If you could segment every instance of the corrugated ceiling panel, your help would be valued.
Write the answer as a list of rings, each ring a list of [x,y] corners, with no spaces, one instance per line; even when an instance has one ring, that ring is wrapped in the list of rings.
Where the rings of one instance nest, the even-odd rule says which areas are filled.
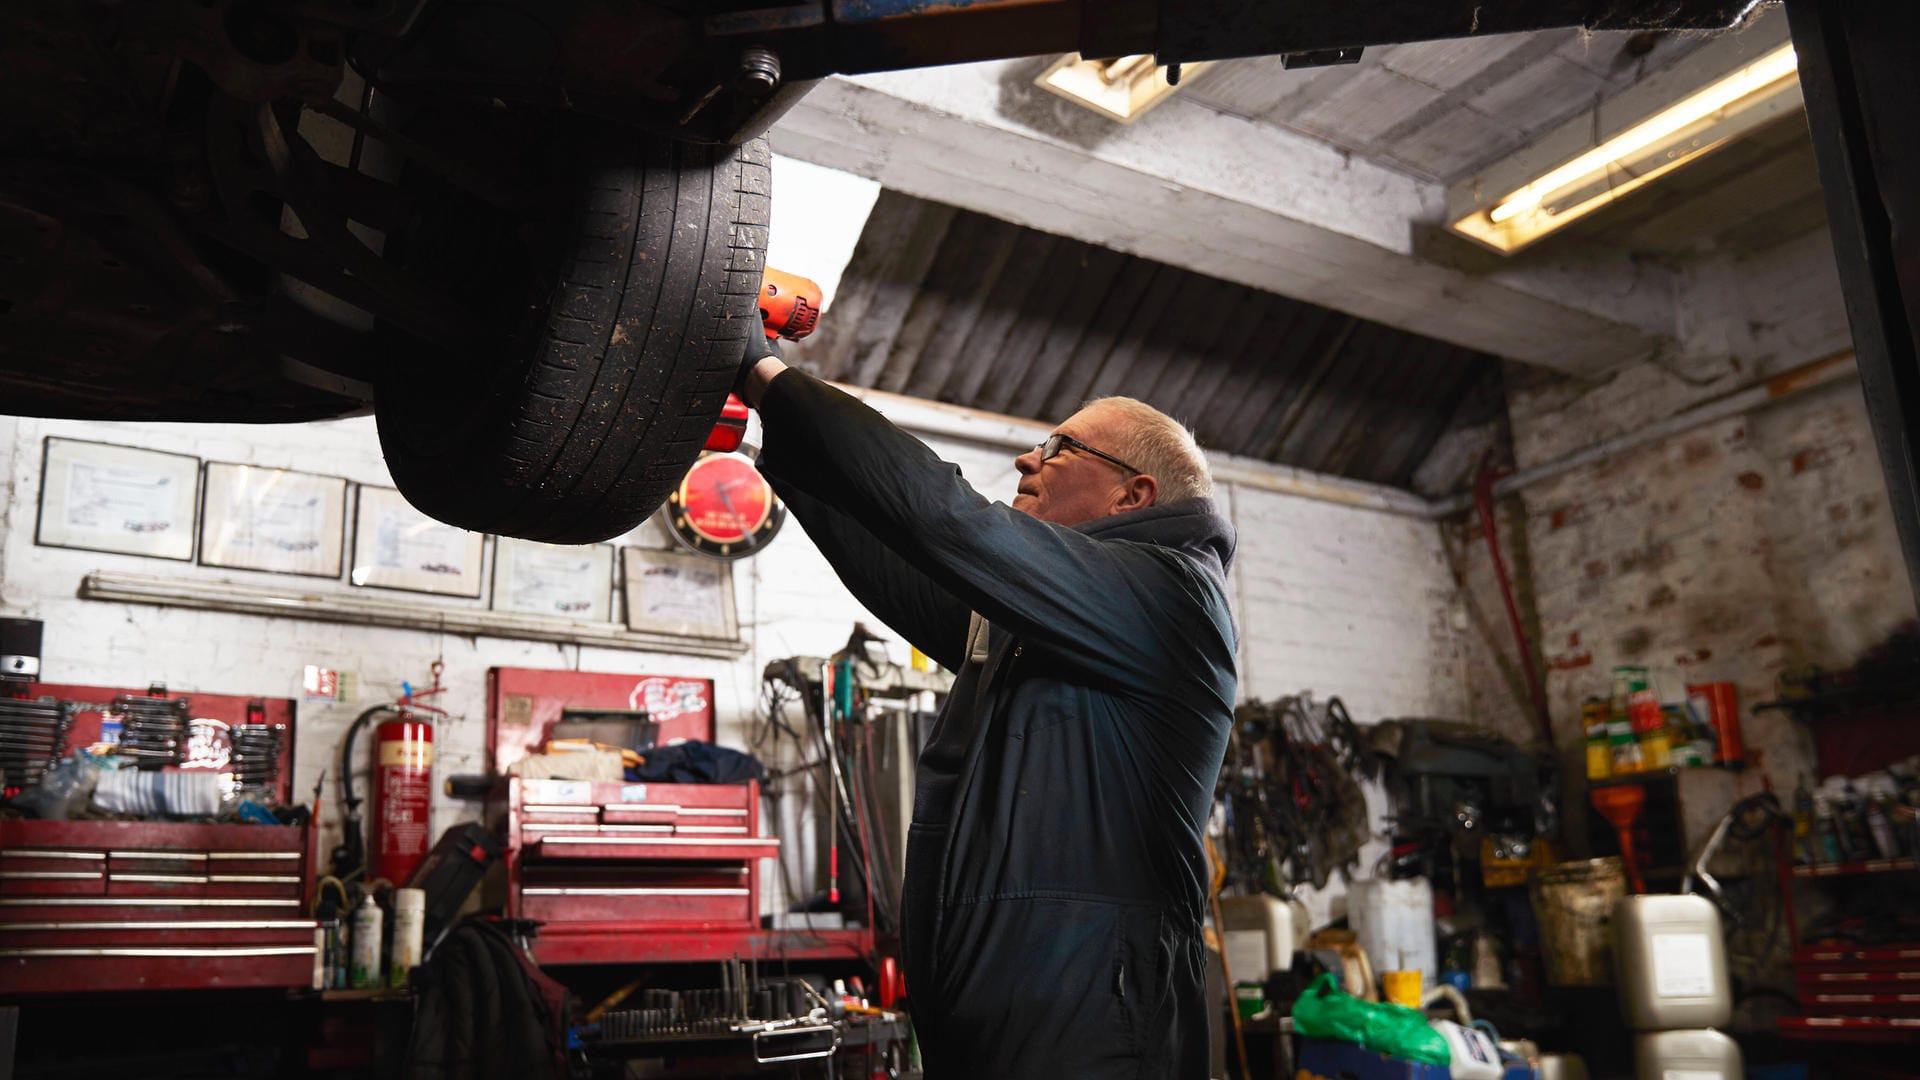
[[[1404,485],[1440,434],[1455,402],[1496,363],[1488,356],[1267,292],[888,192],[879,204],[818,334],[789,351],[798,362],[856,383],[989,411],[1049,421],[1063,420],[1089,398],[1115,393],[1142,398],[1191,425],[1206,446],[1321,471]],[[917,239],[932,249],[904,252]]]

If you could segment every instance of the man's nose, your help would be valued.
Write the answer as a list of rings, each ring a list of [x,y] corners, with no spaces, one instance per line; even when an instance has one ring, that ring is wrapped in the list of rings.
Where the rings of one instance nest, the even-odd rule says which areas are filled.
[[[1014,463],[1018,471],[1024,475],[1028,475],[1038,472],[1041,464],[1039,447],[1037,447],[1017,456]]]

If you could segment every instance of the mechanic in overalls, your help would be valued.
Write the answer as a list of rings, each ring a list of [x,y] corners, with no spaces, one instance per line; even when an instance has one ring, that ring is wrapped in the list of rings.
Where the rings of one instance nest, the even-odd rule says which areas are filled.
[[[926,446],[850,396],[786,365],[754,336],[739,387],[761,414],[765,435],[759,466],[857,600],[958,677],[919,760],[904,883],[903,970],[928,1078],[943,1079],[1206,1078],[1210,1062],[1202,926],[1208,876],[1202,833],[1227,742],[1236,690],[1235,637],[1224,586],[1235,533],[1212,501],[1209,468],[1189,433],[1170,418],[1131,398],[1093,401],[1015,461],[1021,479],[1012,505],[986,500]]]

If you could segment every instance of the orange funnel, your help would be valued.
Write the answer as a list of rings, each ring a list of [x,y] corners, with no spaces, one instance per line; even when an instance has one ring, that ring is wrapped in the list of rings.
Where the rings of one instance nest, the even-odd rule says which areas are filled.
[[[1635,894],[1643,894],[1645,890],[1632,840],[1633,827],[1645,803],[1646,793],[1644,787],[1638,784],[1629,783],[1595,788],[1590,793],[1590,803],[1615,827],[1631,891]]]

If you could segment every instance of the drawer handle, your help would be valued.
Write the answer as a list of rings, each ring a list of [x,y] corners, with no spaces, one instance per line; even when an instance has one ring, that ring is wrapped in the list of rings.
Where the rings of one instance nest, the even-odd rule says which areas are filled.
[[[313,930],[319,925],[314,920],[157,920],[153,921],[73,921],[0,923],[0,932],[84,932],[110,930]]]
[[[0,897],[0,906],[71,907],[133,906],[159,908],[175,907],[302,907],[302,901],[295,899],[150,897],[137,898],[87,897]]]
[[[296,875],[238,874],[212,874],[207,877],[208,883],[250,883],[273,884],[300,884],[301,878]]]
[[[524,887],[521,892],[526,896],[745,896],[750,894],[750,889],[725,887],[713,888],[625,887]]]
[[[678,811],[679,816],[714,816],[743,817],[747,816],[748,811],[744,809],[701,808],[683,808]]]
[[[571,824],[527,823],[522,826],[524,831],[578,832],[583,833],[672,833],[673,826],[665,824]]]
[[[191,957],[204,958],[314,955],[318,951],[314,945],[300,946],[219,947],[193,948],[139,947],[74,947],[0,948],[0,957],[28,958],[33,957]]]
[[[297,860],[302,858],[302,853],[295,851],[214,851],[207,853],[206,858],[213,860]]]
[[[185,852],[126,850],[110,851],[110,857],[116,859],[187,861],[204,861],[208,857],[206,852]]]
[[[830,1024],[816,1027],[795,1027],[760,1031],[755,1033],[752,1041],[756,1063],[770,1063],[796,1061],[829,1057],[838,1050],[841,1040],[839,1030]],[[770,1042],[782,1039],[815,1036],[825,1033],[831,1036],[831,1044],[825,1048],[764,1056],[760,1045],[764,1039]]]
[[[132,882],[178,884],[206,884],[209,879],[207,875],[146,873],[124,873],[116,872],[111,875],[111,880],[117,882]]]
[[[91,880],[101,878],[105,875],[101,872],[61,871],[0,871],[0,879],[59,880]]]
[[[0,857],[15,858],[88,860],[100,861],[106,859],[106,853],[72,850],[16,849],[0,851]]]
[[[580,837],[560,836],[544,838],[541,842],[545,844],[612,844],[635,845],[687,845],[720,846],[767,845],[779,846],[779,837],[750,838],[732,837],[637,837],[633,838],[613,837]]]

